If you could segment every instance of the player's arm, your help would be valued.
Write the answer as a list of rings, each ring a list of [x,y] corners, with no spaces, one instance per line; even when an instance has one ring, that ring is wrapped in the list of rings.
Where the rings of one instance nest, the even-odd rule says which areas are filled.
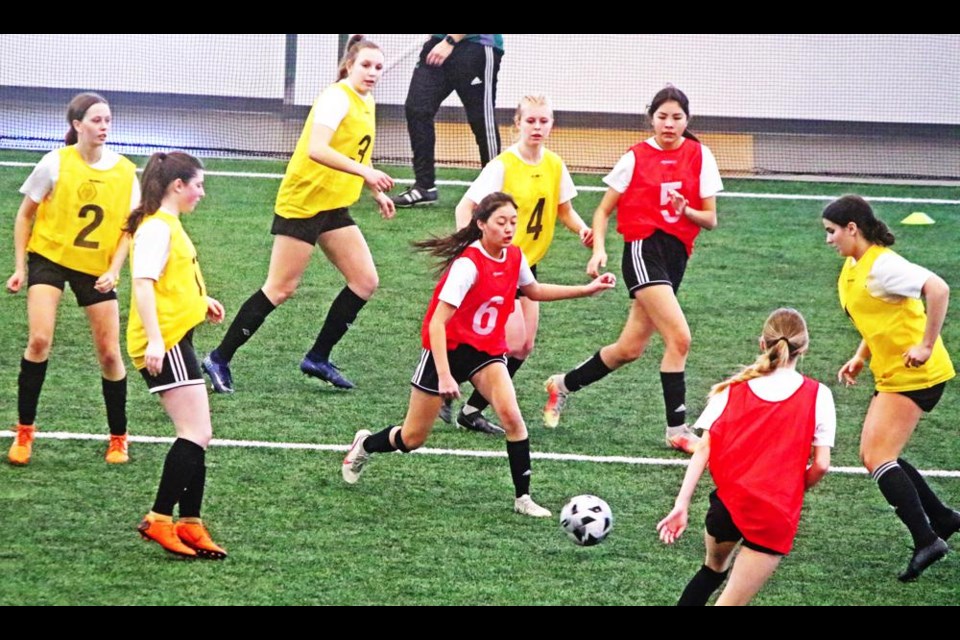
[[[584,246],[591,247],[593,244],[593,231],[591,227],[587,225],[573,207],[570,200],[559,205],[557,211],[557,217],[565,227],[579,237]]]
[[[446,302],[439,300],[428,327],[430,346],[438,376],[438,390],[442,398],[460,398],[459,386],[451,374],[447,350],[447,344],[446,325],[456,312],[457,308]]]
[[[593,254],[587,266],[586,272],[593,277],[599,275],[601,269],[606,267],[607,261],[607,254],[605,248],[605,239],[610,217],[617,206],[621,193],[612,188],[608,188],[594,214],[592,223],[593,239]]]
[[[30,196],[25,195],[18,210],[14,226],[14,249],[15,265],[14,272],[9,278],[6,285],[8,292],[17,293],[26,281],[26,260],[27,248],[33,224],[40,204],[33,201]]]
[[[704,431],[700,441],[687,469],[673,509],[665,518],[658,523],[657,527],[661,540],[668,544],[675,542],[687,528],[689,506],[698,483],[709,461],[710,445],[710,431]]]
[[[703,199],[701,209],[695,209],[689,206],[686,198],[677,191],[671,190],[668,194],[676,212],[680,215],[686,216],[692,222],[703,229],[710,230],[714,229],[718,226],[718,221],[716,209],[716,195]]]
[[[814,446],[813,449],[812,461],[805,473],[805,489],[809,489],[816,485],[826,474],[830,466],[831,454],[831,449],[827,446]]]

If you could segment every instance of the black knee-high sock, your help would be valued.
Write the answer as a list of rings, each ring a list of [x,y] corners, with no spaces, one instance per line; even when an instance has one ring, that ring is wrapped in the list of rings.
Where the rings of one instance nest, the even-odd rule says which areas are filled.
[[[201,518],[201,508],[204,494],[206,477],[205,452],[201,450],[202,455],[197,465],[193,475],[187,485],[179,501],[179,513],[180,517],[190,517]]]
[[[229,363],[238,348],[247,342],[261,326],[269,314],[274,311],[276,307],[259,288],[255,293],[248,298],[241,307],[220,344],[210,355],[217,361],[221,363]]]
[[[369,453],[375,453],[379,452],[384,453],[400,450],[406,452],[407,450],[405,446],[401,448],[402,442],[399,430],[395,438],[398,446],[393,446],[390,442],[389,438],[391,431],[395,429],[397,425],[392,425],[368,437],[363,445],[364,450]]]
[[[897,461],[900,467],[906,474],[914,486],[917,492],[924,511],[932,523],[945,520],[951,517],[953,512],[952,509],[945,505],[933,491],[929,486],[921,474],[909,462],[899,457]]]
[[[310,359],[317,360],[329,360],[331,350],[345,334],[359,313],[366,303],[364,299],[355,294],[349,287],[344,287],[333,302],[329,310],[324,323],[311,350],[307,354]]]
[[[506,442],[509,463],[512,478],[515,488],[515,497],[520,497],[530,493],[531,461],[529,439],[525,439],[520,442]]]
[[[717,572],[702,564],[700,569],[691,580],[684,590],[676,606],[705,606],[710,597],[720,586],[726,578],[730,571]]]
[[[180,501],[198,467],[203,464],[204,456],[204,449],[195,443],[185,439],[176,439],[166,457],[156,498],[152,509],[155,513],[172,516],[174,505]]]
[[[111,435],[124,435],[127,431],[126,401],[127,397],[127,377],[117,381],[112,381],[102,378],[102,393],[106,408],[109,431]]]
[[[880,465],[874,470],[873,477],[878,484],[881,492],[889,504],[894,507],[897,515],[906,526],[911,534],[916,549],[928,546],[936,540],[937,536],[932,529],[922,506],[917,490],[906,472],[898,465],[897,461],[892,460]]]
[[[661,371],[660,375],[665,407],[667,427],[675,427],[683,425],[686,421],[685,394],[685,372],[665,372]]]
[[[29,426],[35,423],[39,398],[46,375],[48,361],[36,363],[22,358],[18,380],[18,412],[19,424]]]
[[[612,370],[603,361],[598,350],[596,354],[570,371],[565,375],[564,382],[566,387],[569,392],[574,392],[599,380],[609,374]]]
[[[485,399],[481,393],[475,389],[466,402],[465,407],[471,407],[481,412],[489,406],[489,402]],[[507,362],[507,367],[510,377],[513,378],[517,371],[520,369],[526,360],[513,357],[508,357]]]

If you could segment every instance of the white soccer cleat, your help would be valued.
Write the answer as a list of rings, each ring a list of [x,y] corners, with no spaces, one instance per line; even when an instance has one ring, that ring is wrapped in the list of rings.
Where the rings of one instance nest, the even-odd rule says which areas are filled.
[[[524,495],[515,499],[514,510],[517,513],[537,518],[548,518],[552,516],[551,512],[534,502],[529,494]]]
[[[366,439],[373,434],[368,430],[363,429],[356,432],[353,442],[344,459],[342,465],[342,476],[344,481],[349,484],[356,484],[370,456],[370,454],[364,450],[363,445]]]

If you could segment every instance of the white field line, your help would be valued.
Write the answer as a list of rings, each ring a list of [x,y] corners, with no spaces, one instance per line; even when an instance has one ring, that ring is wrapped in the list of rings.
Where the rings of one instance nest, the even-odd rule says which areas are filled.
[[[567,462],[586,462],[614,464],[658,466],[687,466],[688,459],[667,459],[620,456],[596,456],[577,454],[532,452],[532,459]],[[275,442],[244,440],[213,439],[210,445],[224,447],[296,450],[308,450],[328,452],[346,452],[349,448],[349,444],[328,444]],[[503,451],[468,450],[421,448],[413,453],[425,455],[451,456],[481,458],[504,458],[508,455]],[[108,435],[65,432],[38,432],[35,437],[43,439],[108,441]],[[174,437],[130,436],[130,441],[139,443],[160,444],[172,444]],[[960,471],[948,470],[922,470],[923,475],[934,477],[960,478]],[[830,468],[830,472],[852,475],[865,475],[866,471],[861,467],[835,467]],[[0,430],[0,438],[13,438],[14,432]]]
[[[784,200],[828,201],[835,199],[837,195],[752,193],[748,192],[720,192],[717,197],[730,198]],[[872,202],[879,202],[911,204],[960,205],[960,200],[956,200],[929,198],[907,198],[863,195],[863,197]],[[282,179],[284,174],[247,172],[219,171],[205,171],[205,175],[245,178],[268,179]],[[0,161],[0,167],[34,167],[35,163],[7,161]],[[470,186],[472,182],[456,180],[439,180],[436,184],[446,186]],[[594,186],[577,186],[578,191],[599,192],[605,192],[608,187]],[[394,181],[399,184],[413,184],[413,179],[398,179]]]

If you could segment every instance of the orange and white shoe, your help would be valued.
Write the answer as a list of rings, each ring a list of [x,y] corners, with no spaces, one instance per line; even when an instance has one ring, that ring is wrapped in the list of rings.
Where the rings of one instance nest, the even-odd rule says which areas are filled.
[[[28,464],[31,458],[33,441],[35,436],[36,427],[32,425],[27,426],[18,424],[16,434],[8,453],[8,459],[11,465],[23,466]]]
[[[666,444],[672,448],[690,454],[695,452],[700,441],[700,437],[695,434],[686,424],[679,427],[668,427],[665,437]]]
[[[128,448],[128,443],[127,434],[121,435],[111,435],[108,448],[105,457],[106,463],[111,464],[124,464],[129,461]]]
[[[175,526],[176,534],[182,542],[195,551],[197,556],[201,558],[219,560],[227,557],[227,552],[213,541],[202,521],[198,518],[186,518],[177,522]]]
[[[548,398],[543,411],[543,418],[544,426],[548,428],[556,428],[559,424],[561,414],[565,406],[568,397],[568,393],[562,390],[562,373],[549,377],[545,384],[545,389],[548,394]]]
[[[198,553],[180,539],[175,530],[175,525],[172,521],[156,519],[152,514],[147,514],[136,529],[144,539],[156,542],[170,553],[185,557],[197,557]]]

